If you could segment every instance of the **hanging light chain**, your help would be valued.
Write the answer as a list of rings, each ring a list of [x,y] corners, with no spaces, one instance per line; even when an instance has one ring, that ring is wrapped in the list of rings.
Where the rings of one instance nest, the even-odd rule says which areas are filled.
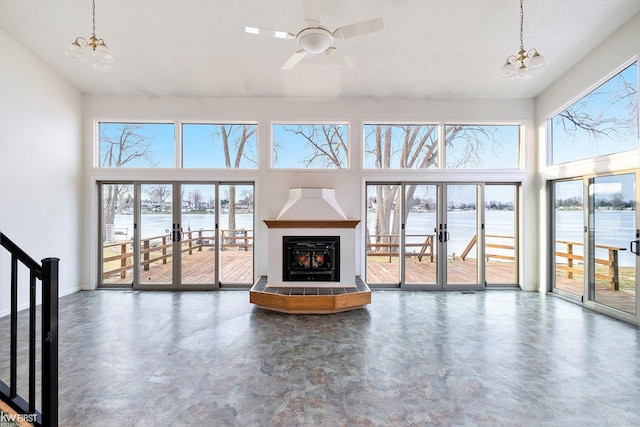
[[[524,18],[523,0],[520,0],[520,51],[524,50],[523,36]]]
[[[93,11],[92,9],[93,17],[93,31],[91,34],[94,38],[96,35],[96,0],[93,0]],[[522,0],[521,1],[520,3],[522,4]],[[522,24],[520,24],[521,26],[522,28]]]

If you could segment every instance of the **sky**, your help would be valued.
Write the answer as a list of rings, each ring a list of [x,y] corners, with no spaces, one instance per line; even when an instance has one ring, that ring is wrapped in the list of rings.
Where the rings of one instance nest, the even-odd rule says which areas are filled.
[[[577,101],[564,111],[551,119],[551,124],[553,148],[552,152],[553,164],[557,164],[609,154],[638,148],[638,70],[637,61],[620,73]],[[599,140],[595,140],[585,131],[580,130],[570,133],[565,132],[561,114],[568,110],[582,122],[588,121],[579,118],[583,115],[605,123],[598,129],[605,130],[614,126],[611,120],[629,120],[633,124],[631,128],[610,134],[610,137],[602,136]],[[635,97],[628,98],[623,102],[616,102],[619,93],[624,92],[624,83],[631,87],[636,93]],[[630,102],[635,104],[635,113],[630,106]],[[620,129],[620,125],[615,127]]]

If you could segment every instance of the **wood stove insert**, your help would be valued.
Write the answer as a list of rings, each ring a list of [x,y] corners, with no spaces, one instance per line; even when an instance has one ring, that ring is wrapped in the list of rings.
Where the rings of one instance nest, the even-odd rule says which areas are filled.
[[[331,282],[340,282],[340,277],[339,261],[340,259],[340,236],[283,236],[283,281],[300,282],[316,281]]]

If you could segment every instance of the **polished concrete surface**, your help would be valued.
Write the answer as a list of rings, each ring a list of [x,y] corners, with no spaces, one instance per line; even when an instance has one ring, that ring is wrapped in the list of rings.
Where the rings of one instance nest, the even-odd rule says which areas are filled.
[[[60,299],[60,426],[224,426],[228,425],[283,426],[411,426],[640,426],[640,332],[637,328],[552,296],[515,291],[447,292],[373,291],[372,304],[360,310],[330,315],[289,315],[262,310],[250,304],[247,291],[195,292],[172,293],[168,292],[87,291]]]

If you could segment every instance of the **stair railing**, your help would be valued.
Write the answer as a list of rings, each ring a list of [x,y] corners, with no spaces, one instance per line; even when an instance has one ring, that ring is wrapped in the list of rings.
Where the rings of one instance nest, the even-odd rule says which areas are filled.
[[[58,280],[59,258],[46,258],[39,264],[5,235],[0,232],[0,244],[11,254],[10,305],[10,348],[9,385],[0,380],[0,398],[19,414],[20,420],[40,426],[58,426]],[[18,394],[18,279],[19,263],[28,269],[30,286],[29,297],[28,393],[27,399]],[[36,407],[36,359],[36,318],[37,304],[36,300],[38,279],[41,283],[42,289],[41,359],[41,407],[39,412]]]

